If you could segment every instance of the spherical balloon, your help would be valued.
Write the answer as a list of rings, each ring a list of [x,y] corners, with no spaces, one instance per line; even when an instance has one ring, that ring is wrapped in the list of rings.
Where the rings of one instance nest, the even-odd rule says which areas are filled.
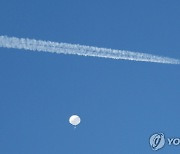
[[[79,116],[77,115],[72,115],[69,119],[69,123],[75,126],[79,124],[81,120]]]

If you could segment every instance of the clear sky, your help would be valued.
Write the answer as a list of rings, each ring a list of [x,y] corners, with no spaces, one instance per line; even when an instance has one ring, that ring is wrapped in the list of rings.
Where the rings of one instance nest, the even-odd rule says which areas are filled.
[[[129,61],[55,54],[38,52],[29,52],[22,50],[0,48],[0,154],[149,154],[153,153],[164,154],[180,154],[180,146],[166,146],[156,152],[152,150],[149,144],[149,139],[152,134],[162,132],[167,137],[180,137],[180,126],[179,122],[180,116],[180,65],[172,65]],[[70,0],[33,0],[29,1],[21,0],[0,0],[0,35],[4,35],[20,37],[24,37],[61,42],[74,43],[117,49],[121,49],[148,53],[180,59],[180,22],[179,18],[180,14],[180,0],[153,0],[149,1],[139,0]],[[77,114],[81,117],[82,121],[75,130],[68,122],[69,117],[73,114]]]

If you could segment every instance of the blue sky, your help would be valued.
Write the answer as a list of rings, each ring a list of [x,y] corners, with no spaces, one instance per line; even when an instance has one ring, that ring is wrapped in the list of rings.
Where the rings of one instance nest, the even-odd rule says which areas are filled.
[[[149,137],[156,132],[162,132],[168,137],[180,137],[179,113],[180,87],[180,65],[171,65],[108,59],[67,55],[61,55],[46,53],[29,52],[20,50],[0,48],[0,153],[5,154],[102,154],[146,154],[157,153],[159,154],[180,153],[180,148],[167,145],[159,151],[153,152],[149,144]],[[99,1],[95,0],[87,1],[78,0],[74,1],[66,0],[33,0],[29,1],[17,0],[7,1],[1,0],[0,5],[0,35],[23,37],[79,44],[150,53],[180,59],[180,29],[179,10],[180,1],[176,0],[155,0],[147,1],[139,0],[135,1],[131,0],[112,1],[104,0]],[[82,121],[76,130],[67,122],[72,113],[80,115]]]

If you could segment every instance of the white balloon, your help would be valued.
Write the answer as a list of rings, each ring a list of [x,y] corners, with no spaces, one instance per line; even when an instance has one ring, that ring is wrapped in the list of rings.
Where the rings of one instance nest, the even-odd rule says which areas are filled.
[[[79,124],[81,120],[79,116],[77,115],[72,115],[69,119],[69,123],[75,126]]]

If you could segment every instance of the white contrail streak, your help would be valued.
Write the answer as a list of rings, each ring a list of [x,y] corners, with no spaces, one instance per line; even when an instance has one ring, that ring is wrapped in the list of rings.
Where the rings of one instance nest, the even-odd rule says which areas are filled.
[[[25,38],[21,38],[4,36],[0,36],[0,47],[22,49],[34,51],[38,51],[54,53],[62,54],[71,54],[85,56],[90,56],[107,58],[118,59],[129,60],[138,61],[153,62],[157,63],[176,64],[180,64],[180,60],[166,57],[162,57],[144,53],[126,51],[122,50],[117,50],[104,48],[100,48],[91,46],[87,46],[76,44],[61,43],[55,42],[38,40]]]

